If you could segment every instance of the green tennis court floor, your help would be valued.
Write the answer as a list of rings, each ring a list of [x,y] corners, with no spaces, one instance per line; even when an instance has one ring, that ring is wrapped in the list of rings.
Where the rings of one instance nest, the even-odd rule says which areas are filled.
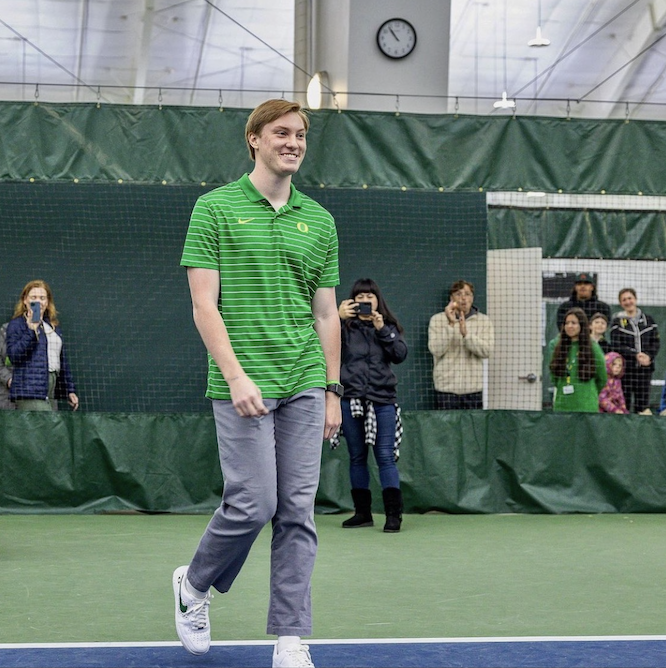
[[[374,528],[344,530],[339,527],[346,515],[316,516],[321,546],[313,582],[315,639],[663,635],[666,631],[666,515],[406,515],[401,534],[383,534],[380,515]],[[174,567],[187,563],[209,518],[204,516],[161,515],[0,515],[0,585],[6,602],[0,611],[0,643],[175,641],[171,576]],[[268,593],[269,530],[263,530],[231,592],[216,595],[210,608],[213,640],[264,640]]]

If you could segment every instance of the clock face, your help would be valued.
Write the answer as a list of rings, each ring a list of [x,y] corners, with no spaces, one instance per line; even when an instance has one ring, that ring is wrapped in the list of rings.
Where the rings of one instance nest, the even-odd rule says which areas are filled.
[[[407,56],[414,50],[417,38],[415,29],[409,22],[403,19],[395,18],[383,23],[377,33],[377,43],[383,54],[390,58],[397,59],[403,58]]]

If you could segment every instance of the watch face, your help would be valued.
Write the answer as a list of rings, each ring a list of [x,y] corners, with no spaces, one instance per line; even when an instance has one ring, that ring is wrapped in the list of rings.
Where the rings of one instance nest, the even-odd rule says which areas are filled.
[[[416,44],[416,32],[413,26],[407,21],[403,19],[395,18],[384,22],[377,32],[377,43],[381,51],[387,56],[394,59],[399,59],[408,56],[413,50]]]
[[[344,387],[340,384],[335,383],[331,383],[326,386],[326,391],[331,392],[335,394],[339,397],[344,397]]]

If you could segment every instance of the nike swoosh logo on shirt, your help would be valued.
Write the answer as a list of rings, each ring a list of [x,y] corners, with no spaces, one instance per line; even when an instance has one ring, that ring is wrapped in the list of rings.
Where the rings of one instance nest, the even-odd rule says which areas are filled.
[[[254,218],[243,219],[239,218],[238,219],[238,224],[245,224],[250,222],[254,220]]]

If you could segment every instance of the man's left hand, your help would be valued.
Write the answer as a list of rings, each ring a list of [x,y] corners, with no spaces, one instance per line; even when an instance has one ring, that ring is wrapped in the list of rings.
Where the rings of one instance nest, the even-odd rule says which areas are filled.
[[[467,333],[466,328],[466,322],[465,315],[461,310],[459,313],[459,321],[458,319],[459,326],[459,330],[462,337],[465,338]]]
[[[325,392],[326,401],[325,410],[324,440],[330,439],[340,428],[342,421],[340,402],[340,398],[335,394],[331,392]]]

